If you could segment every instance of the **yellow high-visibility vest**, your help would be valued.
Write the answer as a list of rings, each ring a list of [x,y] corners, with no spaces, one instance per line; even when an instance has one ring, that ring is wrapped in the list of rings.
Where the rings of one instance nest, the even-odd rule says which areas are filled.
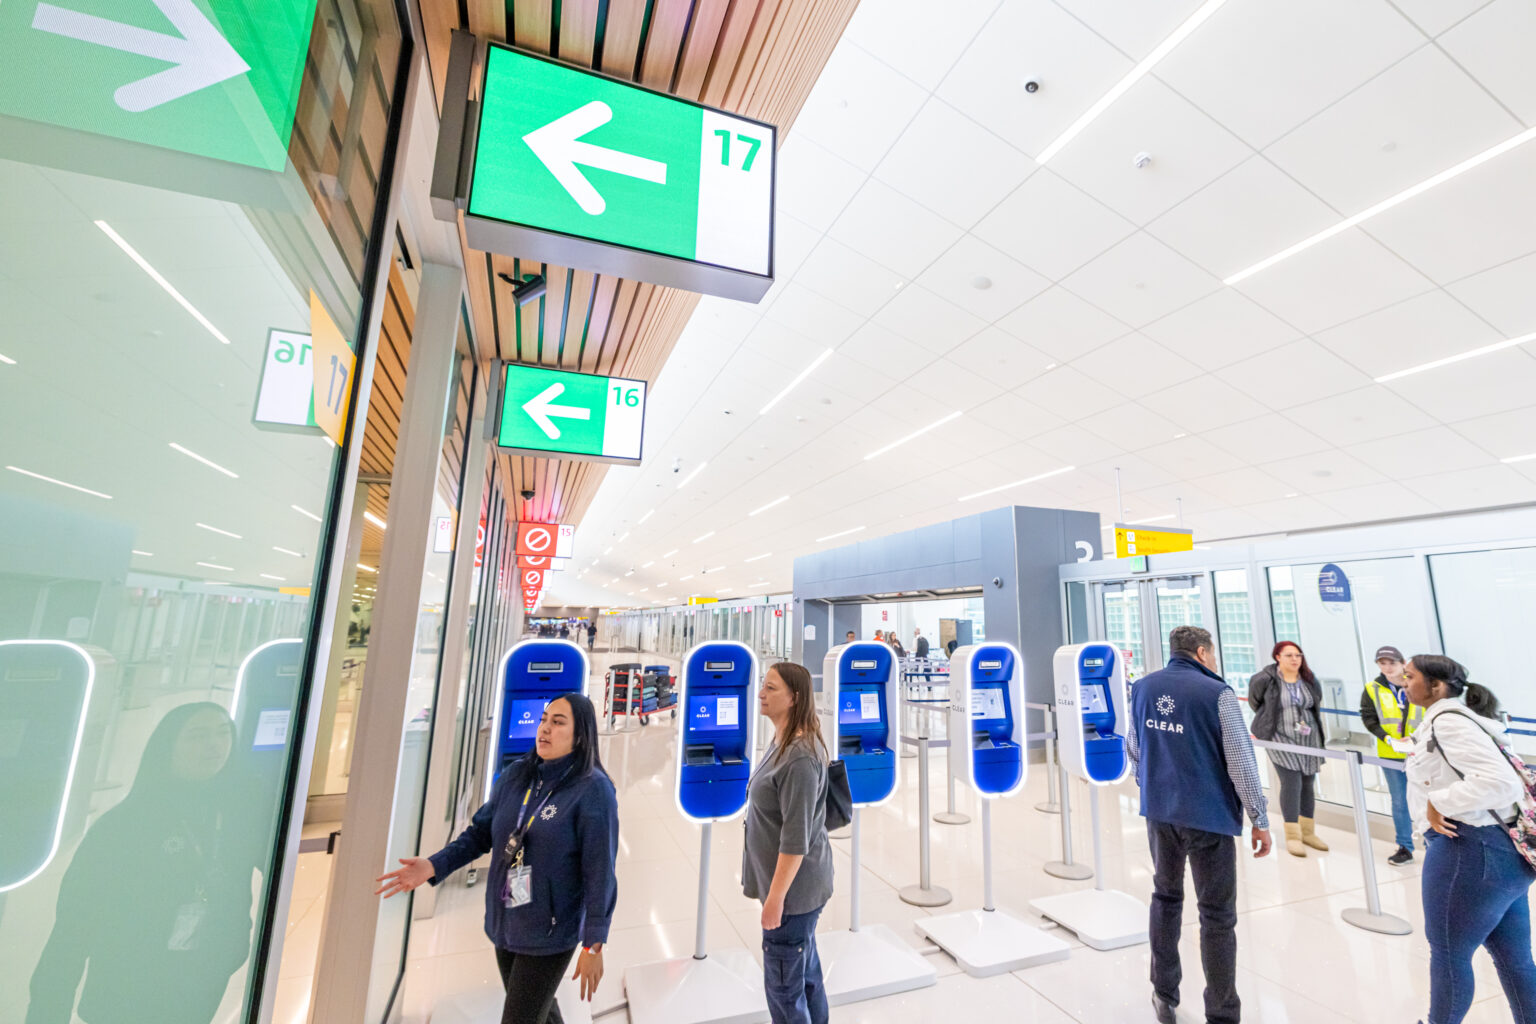
[[[1374,679],[1367,683],[1367,692],[1377,707],[1380,725],[1389,736],[1401,739],[1409,736],[1423,719],[1424,709],[1416,704],[1407,704],[1406,711],[1399,703],[1393,687],[1381,683]],[[1388,742],[1377,738],[1377,757],[1403,760],[1404,755],[1394,751]]]

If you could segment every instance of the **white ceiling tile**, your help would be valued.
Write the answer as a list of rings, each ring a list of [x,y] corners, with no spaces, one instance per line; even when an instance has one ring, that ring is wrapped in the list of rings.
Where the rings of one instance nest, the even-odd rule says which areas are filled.
[[[1536,330],[1536,288],[1531,287],[1531,282],[1536,279],[1536,253],[1501,265],[1446,286],[1448,290],[1509,337],[1518,336]]]
[[[1062,366],[1014,390],[1016,394],[1064,418],[1075,419],[1101,411],[1123,400],[1116,392],[1069,366]]]
[[[770,291],[758,305],[764,306],[770,303],[793,276],[803,261],[814,249],[822,237],[822,233],[816,229],[783,212],[778,212],[775,219],[774,240],[774,271],[776,280],[775,287],[779,291]]]
[[[1050,286],[1050,282],[1005,254],[972,235],[966,235],[934,262],[922,276],[922,284],[989,323],[997,320]],[[986,287],[977,287],[984,282]]]
[[[1318,497],[1313,497],[1302,494],[1295,498],[1261,503],[1245,506],[1242,510],[1274,523],[1277,529],[1283,531],[1310,529],[1339,523],[1341,518],[1338,512],[1327,505]]]
[[[1134,232],[1133,224],[1047,169],[1032,175],[974,228],[974,234],[1033,269],[1057,281]]]
[[[865,184],[830,229],[830,236],[909,279],[915,277],[962,235],[961,230],[882,183],[872,179]]]
[[[974,373],[986,376],[1007,388],[1014,388],[1046,372],[1046,367],[1057,360],[995,327],[988,327],[950,351],[943,358]]]
[[[1238,283],[1234,286],[1286,321],[1311,334],[1432,289],[1434,283],[1358,228],[1346,231]]]
[[[1384,385],[1407,401],[1420,407],[1443,422],[1449,423],[1519,408],[1530,404],[1531,396],[1536,393],[1536,358],[1519,348],[1492,353],[1392,381]]]
[[[1204,371],[1151,339],[1139,334],[1131,334],[1103,346],[1073,361],[1072,366],[1130,398],[1137,398],[1199,375]]]
[[[1307,494],[1318,494],[1333,490],[1382,481],[1386,476],[1361,461],[1337,448],[1262,464],[1259,469],[1290,485],[1291,490]]]
[[[1144,225],[1251,156],[1249,147],[1163,83],[1149,76],[1137,83],[1067,145],[1051,163],[1052,170],[1138,225]],[[1137,153],[1149,154],[1152,162],[1141,169],[1133,165]]]
[[[1481,448],[1447,427],[1439,426],[1415,432],[1379,439],[1351,446],[1344,450],[1389,477],[1400,479],[1494,464],[1495,460]]]
[[[867,178],[867,173],[835,155],[797,130],[786,139],[778,155],[775,202],[779,210],[791,215],[820,232],[825,231],[832,224]]]
[[[1167,476],[1183,479],[1206,473],[1220,472],[1241,467],[1243,463],[1239,458],[1213,445],[1200,436],[1191,435],[1179,439],[1166,441],[1139,451],[1138,455],[1164,470]]]
[[[1003,393],[1005,389],[997,379],[957,366],[948,356],[936,360],[905,381],[902,391],[919,391],[947,406],[946,414],[956,410],[972,410]],[[911,429],[916,429],[926,424],[913,422]]]
[[[1128,326],[1060,287],[1048,290],[997,322],[997,326],[1058,360],[1070,360],[1130,331]]]
[[[794,277],[797,283],[865,318],[870,317],[896,294],[895,283],[903,279],[886,267],[862,256],[834,239],[824,238],[803,262]]]
[[[1260,464],[1312,453],[1334,447],[1331,443],[1280,414],[1270,413],[1204,432],[1201,436],[1223,450],[1250,464]]]
[[[767,318],[793,330],[810,340],[830,346],[836,346],[848,337],[864,322],[864,318],[799,284],[791,282],[766,311]]]
[[[776,367],[787,367],[795,374],[822,355],[829,346],[822,342],[808,338],[794,330],[770,319],[763,319],[755,328],[738,354],[743,356],[748,355],[768,361]]]
[[[1516,134],[1523,126],[1437,47],[1426,45],[1268,148],[1265,156],[1337,209],[1350,216]]]
[[[1059,4],[1119,49],[1137,60],[1144,58],[1186,20],[1204,0],[1173,0],[1152,4],[1129,0],[1058,0]]]
[[[1278,529],[1274,523],[1246,509],[1228,508],[1204,511],[1189,518],[1190,525],[1194,528],[1196,545],[1215,540],[1223,540],[1229,538],[1254,537],[1272,533]]]
[[[1213,370],[1297,339],[1301,333],[1232,288],[1224,288],[1144,327],[1141,332],[1160,342],[1174,352],[1207,370]]]
[[[851,41],[929,90],[936,88],[998,6],[1000,0],[953,0],[945,5],[942,18],[931,17],[933,10],[927,0],[883,0],[883,2],[860,4],[843,33],[843,40]]]
[[[1201,432],[1250,418],[1270,411],[1269,406],[1209,375],[1204,375],[1144,397],[1140,402],[1190,432]]]
[[[1435,290],[1315,335],[1316,341],[1374,378],[1379,376],[1500,340],[1503,336],[1442,290]]]
[[[940,85],[937,95],[1030,156],[1038,153],[1111,88],[1132,66],[1132,61],[1050,0],[1013,0],[1001,6]],[[1030,79],[1039,82],[1040,90],[1032,94],[1023,87]],[[920,36],[919,22],[908,28]]]
[[[874,318],[874,322],[922,346],[935,354],[943,354],[984,329],[986,323],[918,284],[914,284],[902,289]]]
[[[1063,280],[1063,286],[1108,313],[1133,326],[1140,326],[1162,317],[1221,287],[1220,282],[1149,235],[1138,232]]]
[[[1320,495],[1318,500],[1340,514],[1346,521],[1360,522],[1429,514],[1437,511],[1437,506],[1400,483],[1389,481],[1333,491]]]
[[[1152,223],[1147,230],[1185,256],[1219,277],[1229,276],[1340,220],[1340,215],[1261,156],[1256,154]]]
[[[853,360],[863,366],[871,367],[899,380],[904,379],[933,360],[933,352],[872,322],[863,325],[836,350],[837,355]]]
[[[1196,487],[1225,501],[1231,506],[1238,507],[1279,499],[1296,488],[1278,478],[1272,473],[1253,467],[1243,467],[1205,476],[1197,476],[1192,481]]]
[[[1294,0],[1286,4],[1227,3],[1159,64],[1154,73],[1259,150],[1425,43],[1422,34],[1385,0],[1354,0],[1346,5],[1330,0]]]
[[[1500,459],[1536,453],[1536,403],[1525,407],[1457,422],[1453,429],[1460,435],[1479,445],[1483,450]]]
[[[1494,465],[1486,467],[1449,472],[1406,482],[1405,486],[1433,502],[1446,512],[1536,501],[1536,480],[1516,471],[1514,466]]]
[[[1302,339],[1216,372],[1216,376],[1225,383],[1280,411],[1322,398],[1363,387],[1371,380],[1310,339]]]
[[[1290,408],[1284,413],[1288,418],[1338,447],[1412,431],[1433,425],[1434,419],[1382,385],[1371,384],[1363,388]]]
[[[855,45],[836,46],[794,124],[794,134],[804,136],[862,171],[872,171],[927,98],[927,90]]]
[[[1396,6],[1412,19],[1429,35],[1436,36],[1487,5],[1491,0],[1394,0]]]
[[[1034,161],[938,98],[929,100],[874,172],[875,177],[961,227],[971,227],[1036,170]]]
[[[1125,402],[1079,421],[1082,427],[1112,443],[1119,450],[1136,451],[1174,438],[1175,434],[1186,433],[1180,427],[1164,417],[1134,402]],[[1107,456],[1099,455],[1095,459]]]
[[[1536,8],[1526,0],[1496,0],[1445,33],[1439,40],[1440,45],[1518,116],[1528,123],[1536,121],[1536,65],[1530,58],[1530,41],[1536,37]]]
[[[1085,466],[1108,460],[1133,450],[1133,447],[1085,428],[1086,424],[1094,420],[1094,416],[1084,417],[1081,423],[1063,422],[1062,418],[1053,415],[1052,419],[1057,425],[1031,438],[1030,443],[1063,465]]]
[[[978,421],[991,428],[1011,433],[1017,439],[1029,439],[1056,427],[1062,422],[1059,416],[1015,394],[1004,393],[968,412],[967,419]]]

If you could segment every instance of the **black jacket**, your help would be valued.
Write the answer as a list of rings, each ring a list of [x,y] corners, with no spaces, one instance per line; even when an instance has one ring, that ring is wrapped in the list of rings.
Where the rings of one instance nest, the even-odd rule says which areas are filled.
[[[918,658],[927,658],[929,655],[929,644],[927,638],[922,636],[918,636],[915,641],[914,656]]]
[[[1277,665],[1272,663],[1253,675],[1250,679],[1247,698],[1253,717],[1250,727],[1253,737],[1268,741],[1275,740],[1280,722],[1283,696],[1283,685]],[[1321,685],[1315,679],[1311,681],[1301,680],[1312,695],[1314,705],[1310,710],[1312,725],[1321,742],[1325,736],[1320,711],[1323,701]]]

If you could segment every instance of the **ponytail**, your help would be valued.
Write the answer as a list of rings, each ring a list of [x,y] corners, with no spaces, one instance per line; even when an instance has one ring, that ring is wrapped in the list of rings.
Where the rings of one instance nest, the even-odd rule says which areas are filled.
[[[1490,689],[1480,684],[1469,682],[1467,668],[1455,660],[1444,655],[1418,654],[1410,659],[1418,672],[1431,682],[1445,684],[1448,698],[1462,696],[1468,709],[1483,717],[1494,719],[1499,718],[1499,701]]]
[[[1464,698],[1466,706],[1474,712],[1486,718],[1499,719],[1499,702],[1496,696],[1486,687],[1476,683],[1469,683],[1464,686]]]

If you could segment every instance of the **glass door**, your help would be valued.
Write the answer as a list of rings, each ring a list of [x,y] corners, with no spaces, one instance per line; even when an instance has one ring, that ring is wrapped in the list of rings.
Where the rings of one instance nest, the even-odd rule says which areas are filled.
[[[1101,592],[1104,639],[1127,654],[1127,680],[1147,671],[1142,636],[1141,581],[1097,584]]]

